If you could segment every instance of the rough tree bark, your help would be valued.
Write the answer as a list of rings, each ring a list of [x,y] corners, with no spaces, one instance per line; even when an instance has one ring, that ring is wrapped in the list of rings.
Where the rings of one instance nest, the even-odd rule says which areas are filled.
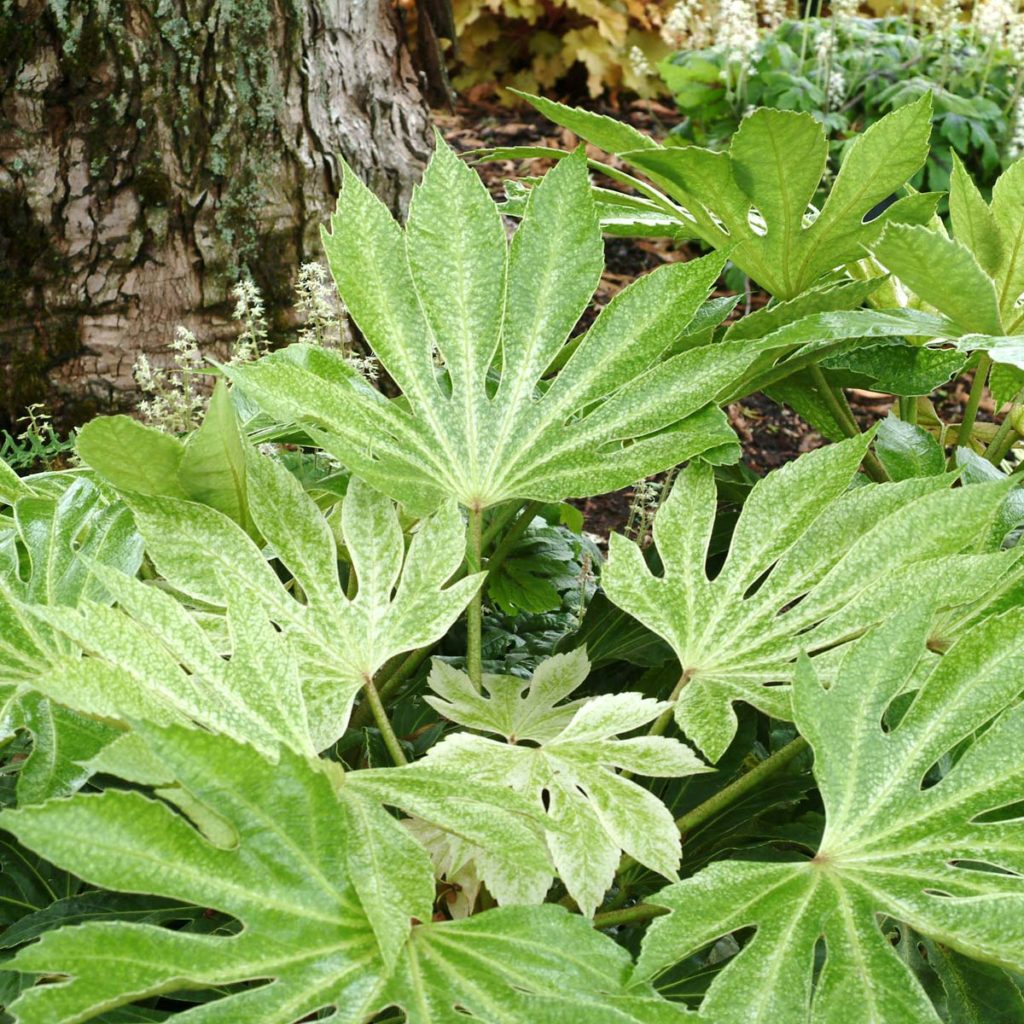
[[[131,368],[137,353],[163,351],[180,323],[216,348],[233,335],[231,289],[241,274],[252,274],[273,313],[289,302],[298,265],[319,254],[318,230],[333,203],[342,156],[394,208],[400,208],[429,148],[429,118],[387,0],[0,0],[0,425],[19,416],[30,401],[62,404],[70,419],[119,404],[132,387]]]

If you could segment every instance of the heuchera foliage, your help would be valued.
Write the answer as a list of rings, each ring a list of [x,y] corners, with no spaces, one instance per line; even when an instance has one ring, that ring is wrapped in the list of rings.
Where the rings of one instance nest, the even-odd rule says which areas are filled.
[[[97,418],[78,435],[79,467],[21,477],[0,462],[0,682],[4,770],[0,888],[0,999],[19,1024],[101,1021],[587,1024],[855,1024],[1024,1021],[1024,770],[1019,754],[1024,686],[1024,501],[1004,461],[1023,432],[1023,163],[1009,169],[988,203],[957,164],[950,198],[952,235],[933,217],[936,197],[907,193],[880,215],[874,204],[902,186],[927,157],[928,101],[903,106],[854,143],[823,207],[814,208],[828,142],[810,117],[761,109],[744,121],[727,152],[663,146],[616,122],[535,99],[540,109],[649,178],[606,167],[618,188],[592,183],[584,151],[557,153],[555,169],[495,204],[471,168],[440,142],[402,226],[349,171],[324,247],[343,302],[383,372],[377,385],[343,355],[307,343],[224,369],[202,426],[179,439],[121,417]],[[725,405],[767,389],[834,441],[759,479],[745,466]],[[694,235],[716,252],[644,275],[580,326],[602,271],[602,232]],[[662,473],[638,492],[628,536],[612,536],[606,564],[567,498],[586,498]],[[732,298],[711,295],[728,258],[772,296],[765,308],[738,318]],[[889,391],[894,413],[862,434],[842,390],[853,384]],[[927,396],[965,367],[975,379],[960,420],[946,421]],[[1006,411],[993,424],[977,417],[985,388]]]

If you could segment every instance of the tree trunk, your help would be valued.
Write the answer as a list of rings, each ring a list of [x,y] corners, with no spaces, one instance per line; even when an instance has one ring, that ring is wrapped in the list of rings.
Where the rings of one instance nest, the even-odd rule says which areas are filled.
[[[134,388],[130,370],[138,352],[164,352],[178,323],[186,326],[215,351],[233,336],[231,289],[241,275],[254,277],[280,327],[300,262],[319,257],[318,230],[331,210],[343,156],[392,208],[400,208],[428,150],[429,118],[387,0],[0,0],[0,364],[3,370],[0,418],[10,424],[34,400],[58,405],[65,421],[122,404]]]

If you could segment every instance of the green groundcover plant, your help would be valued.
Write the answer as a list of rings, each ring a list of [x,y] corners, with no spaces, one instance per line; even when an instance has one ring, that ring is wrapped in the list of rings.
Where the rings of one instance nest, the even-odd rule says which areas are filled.
[[[808,112],[832,131],[830,169],[833,173],[854,136],[887,113],[929,92],[935,105],[935,145],[913,181],[919,188],[947,189],[954,155],[959,156],[985,191],[1021,151],[1021,34],[1012,5],[1002,6],[1015,28],[986,34],[976,24],[961,24],[943,13],[943,24],[926,26],[905,16],[870,19],[844,15],[836,4],[832,17],[786,21],[761,36],[750,53],[739,56],[722,49],[682,50],[661,62],[658,69],[685,119],[672,136],[680,141],[724,148],[752,105]],[[999,5],[979,2],[974,9],[988,7],[990,18]]]
[[[534,98],[541,110],[619,160],[599,165],[581,150],[559,153],[546,176],[516,183],[502,206],[441,139],[403,225],[348,171],[324,247],[341,301],[381,369],[310,341],[223,367],[200,426],[176,435],[122,416],[96,418],[78,432],[76,467],[21,476],[0,462],[0,683],[3,699],[0,999],[7,1019],[25,1024],[107,1021],[565,1024],[681,1021],[852,1024],[1024,1021],[1024,560],[1024,501],[1008,459],[1024,430],[1024,163],[1009,168],[986,201],[963,166],[953,169],[950,228],[934,217],[937,197],[904,189],[928,155],[928,101],[892,113],[854,143],[822,206],[815,208],[829,141],[811,116],[763,109],[746,118],[727,152],[660,146],[619,123]],[[787,402],[830,442],[760,479],[746,468],[726,408],[761,390]],[[602,232],[695,234],[710,252],[640,277],[592,317],[587,312],[603,266]],[[603,552],[570,502],[640,482],[629,528]],[[715,288],[729,258],[773,297],[746,317]],[[894,413],[862,433],[842,390],[855,385],[891,394]],[[973,369],[972,395],[959,419],[941,418],[934,391]],[[601,165],[632,193],[593,184],[588,171]],[[894,189],[906,193],[878,217],[872,208]]]

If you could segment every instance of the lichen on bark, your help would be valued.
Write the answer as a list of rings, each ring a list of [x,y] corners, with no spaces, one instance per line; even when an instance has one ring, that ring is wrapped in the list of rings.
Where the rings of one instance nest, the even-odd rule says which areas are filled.
[[[4,378],[0,425],[11,422],[30,401],[74,398],[87,412],[121,403],[132,386],[130,370],[138,351],[160,354],[181,322],[216,349],[232,336],[230,289],[243,272],[262,287],[272,316],[287,303],[299,264],[319,253],[318,229],[330,210],[343,156],[393,208],[400,208],[429,147],[427,114],[386,0],[0,0],[0,259],[7,269],[0,284],[0,363]]]

